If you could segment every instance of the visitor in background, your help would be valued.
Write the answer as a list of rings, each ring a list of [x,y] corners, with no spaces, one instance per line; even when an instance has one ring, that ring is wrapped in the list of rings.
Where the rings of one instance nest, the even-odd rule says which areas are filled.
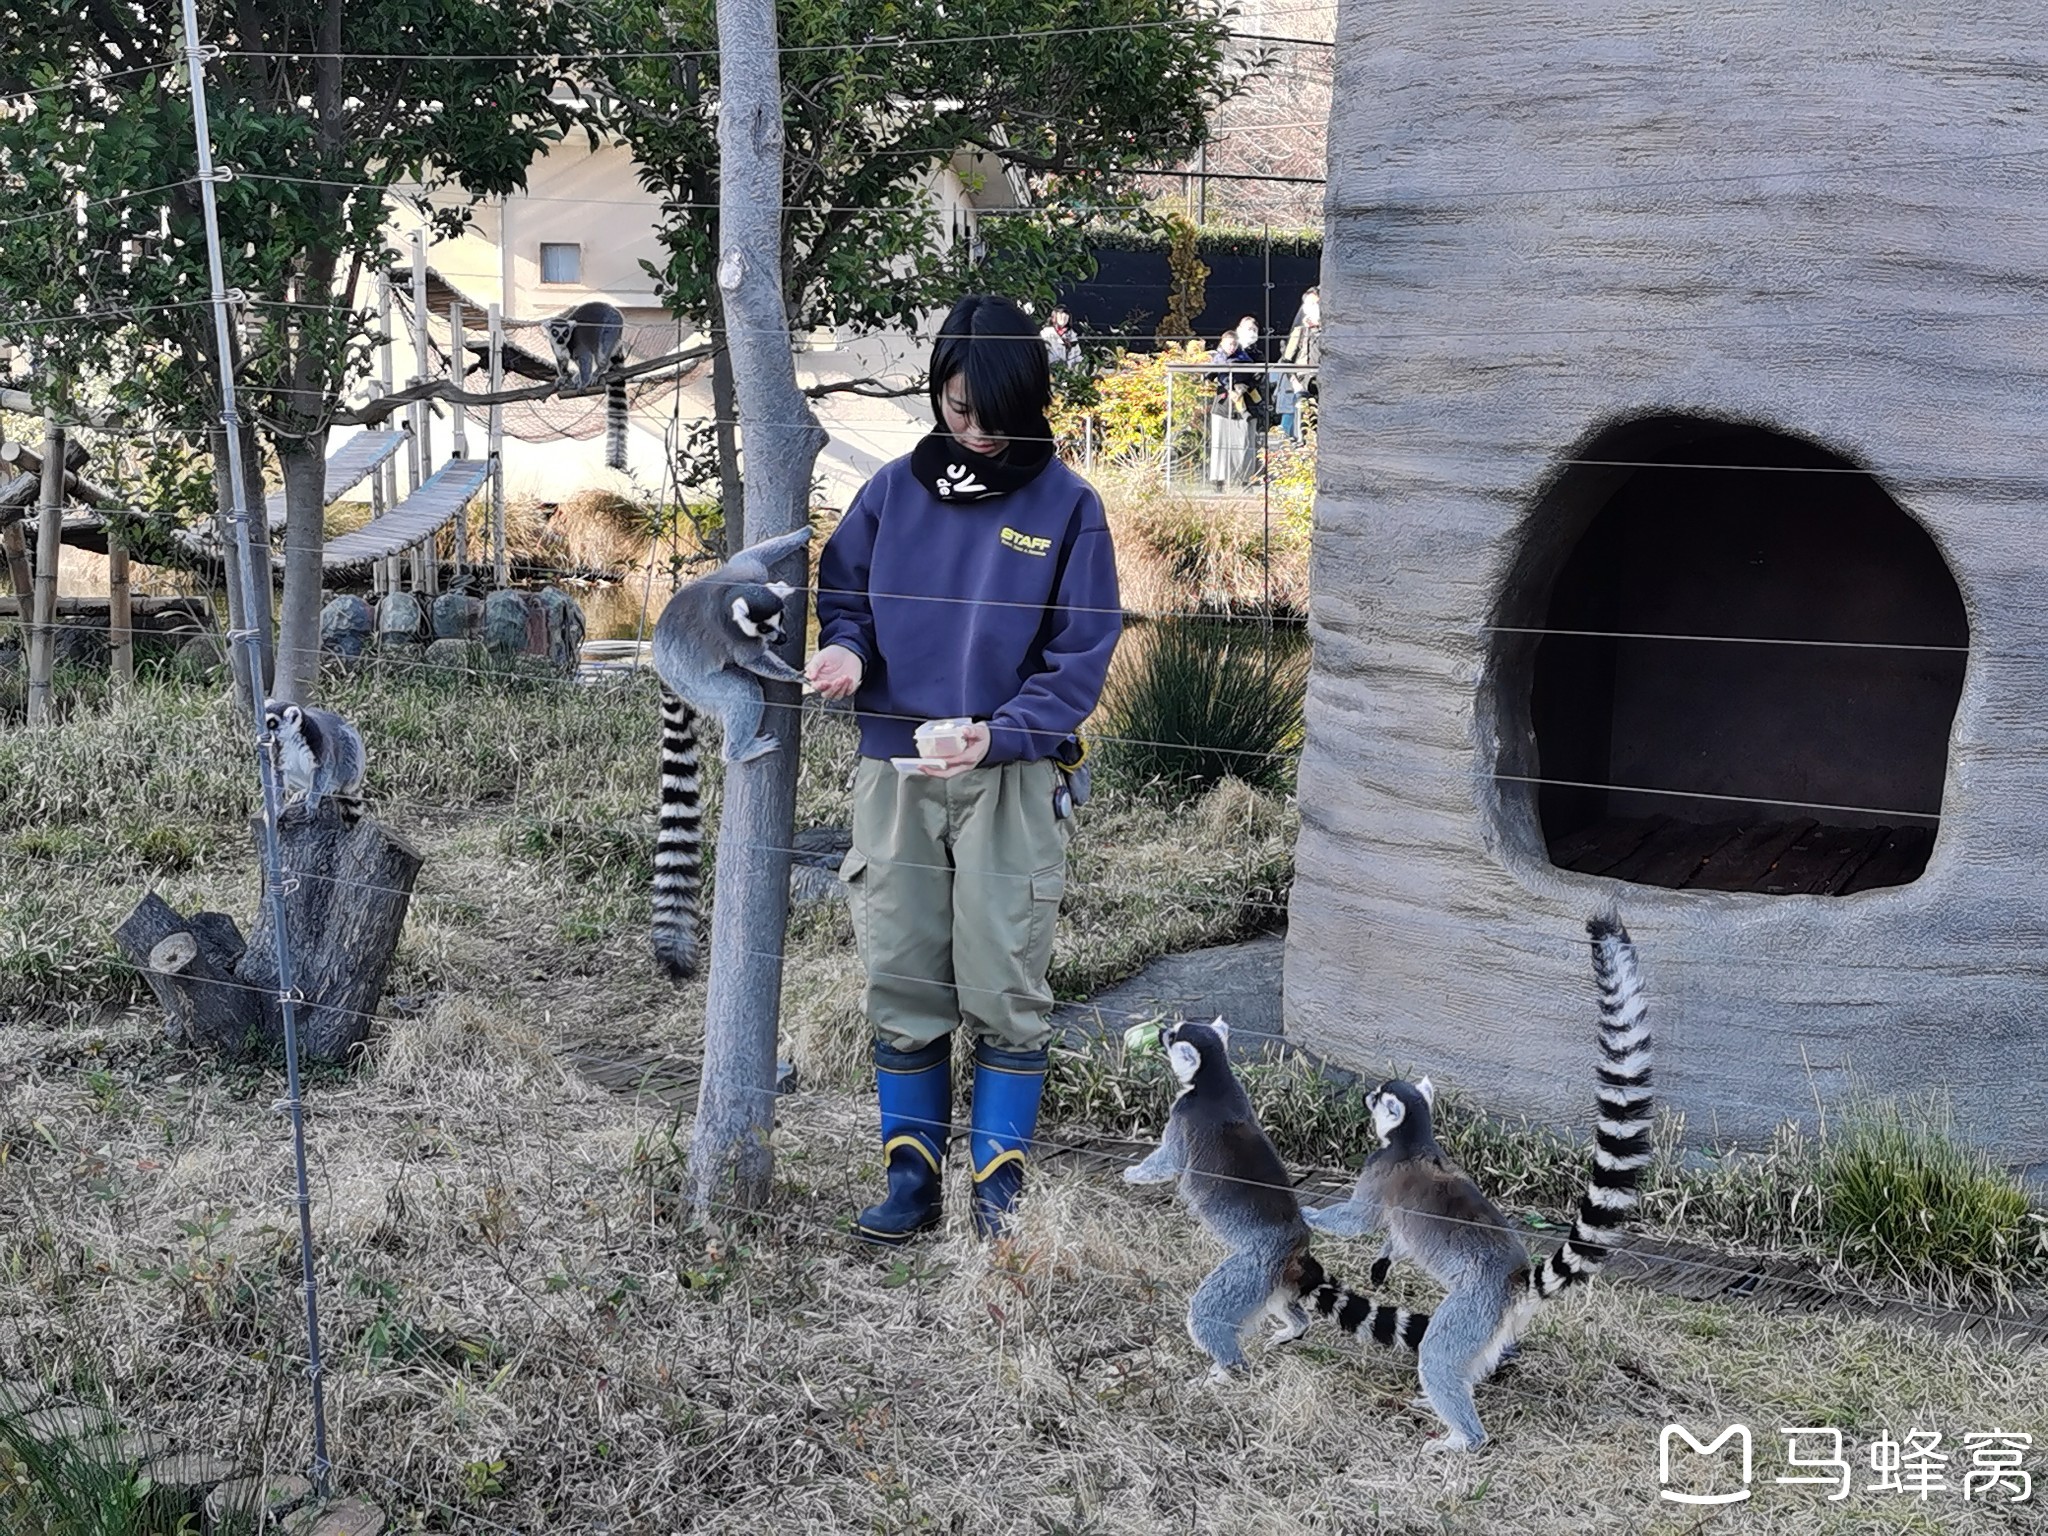
[[[1047,346],[1049,366],[1054,369],[1079,366],[1084,362],[1084,356],[1077,332],[1074,330],[1069,312],[1064,306],[1055,306],[1049,317],[1049,323],[1041,329],[1040,336]]]
[[[1282,363],[1317,369],[1320,363],[1320,304],[1318,287],[1312,286],[1305,290],[1293,321],[1281,359]],[[1318,393],[1316,372],[1290,375],[1298,399],[1288,433],[1297,444],[1305,441],[1315,412]]]

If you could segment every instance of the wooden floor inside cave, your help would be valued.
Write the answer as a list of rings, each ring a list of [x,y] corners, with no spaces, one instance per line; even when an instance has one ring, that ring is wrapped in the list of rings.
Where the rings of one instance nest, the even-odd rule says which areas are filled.
[[[1923,823],[1898,827],[1838,826],[1812,820],[1701,823],[1660,816],[1609,818],[1562,835],[1549,843],[1550,861],[1559,868],[1657,887],[1770,894],[1850,895],[1866,890],[1909,883],[1923,871],[1933,844],[1934,828]]]

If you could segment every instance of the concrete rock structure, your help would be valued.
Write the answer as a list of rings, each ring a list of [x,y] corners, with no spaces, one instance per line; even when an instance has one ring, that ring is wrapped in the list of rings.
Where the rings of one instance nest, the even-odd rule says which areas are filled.
[[[1686,1114],[1690,1140],[1755,1139],[1860,1085],[1908,1097],[1947,1088],[1960,1134],[2039,1176],[2048,1160],[2048,468],[2043,458],[2048,262],[2048,36],[2018,1],[1871,12],[1805,0],[1777,7],[1346,0],[1340,12],[1324,281],[1323,425],[1311,620],[1315,648],[1286,972],[1288,1033],[1352,1067],[1434,1070],[1492,1103],[1582,1121],[1595,1043],[1583,917],[1614,903],[1638,939],[1657,1024],[1660,1098]]]

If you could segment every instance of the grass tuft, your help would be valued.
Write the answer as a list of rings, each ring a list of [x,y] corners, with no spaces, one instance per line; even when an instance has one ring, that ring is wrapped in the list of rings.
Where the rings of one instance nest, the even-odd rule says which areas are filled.
[[[1112,676],[1102,712],[1104,767],[1122,784],[1164,796],[1184,796],[1235,778],[1266,793],[1282,793],[1292,779],[1293,757],[1301,738],[1309,652],[1298,631],[1277,629],[1265,632],[1202,620],[1172,619],[1145,626],[1124,641],[1130,650]]]
[[[1277,618],[1300,619],[1307,611],[1308,519],[1306,498],[1279,498],[1272,510],[1189,496],[1160,484],[1157,469],[1106,468],[1092,476],[1102,493],[1115,544],[1122,603],[1129,612],[1157,616],[1187,614],[1252,616],[1269,613]]]
[[[1920,1103],[1860,1097],[1828,1128],[1815,1161],[1823,1231],[1849,1263],[1915,1284],[1932,1282],[1968,1289],[1999,1285],[2022,1272],[2048,1279],[2048,1214],[2033,1207],[2024,1188],[1982,1153],[1955,1140],[1951,1106],[1940,1096]]]
[[[0,1527],[12,1536],[191,1536],[199,1527],[191,1514],[172,1512],[138,1469],[114,1421],[81,1411],[76,1434],[39,1431],[28,1415],[0,1414]]]

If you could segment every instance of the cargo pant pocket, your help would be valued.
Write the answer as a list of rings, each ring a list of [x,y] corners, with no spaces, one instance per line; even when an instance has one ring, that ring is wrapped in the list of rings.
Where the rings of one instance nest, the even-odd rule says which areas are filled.
[[[1056,932],[1057,918],[1066,883],[1066,870],[1063,864],[1033,874],[1030,879],[1031,908],[1028,921],[1025,950],[1027,957],[1027,975],[1044,978],[1049,968]]]
[[[869,943],[868,928],[866,874],[869,860],[857,849],[849,849],[843,858],[838,873],[838,878],[845,887],[857,954],[866,955]]]

